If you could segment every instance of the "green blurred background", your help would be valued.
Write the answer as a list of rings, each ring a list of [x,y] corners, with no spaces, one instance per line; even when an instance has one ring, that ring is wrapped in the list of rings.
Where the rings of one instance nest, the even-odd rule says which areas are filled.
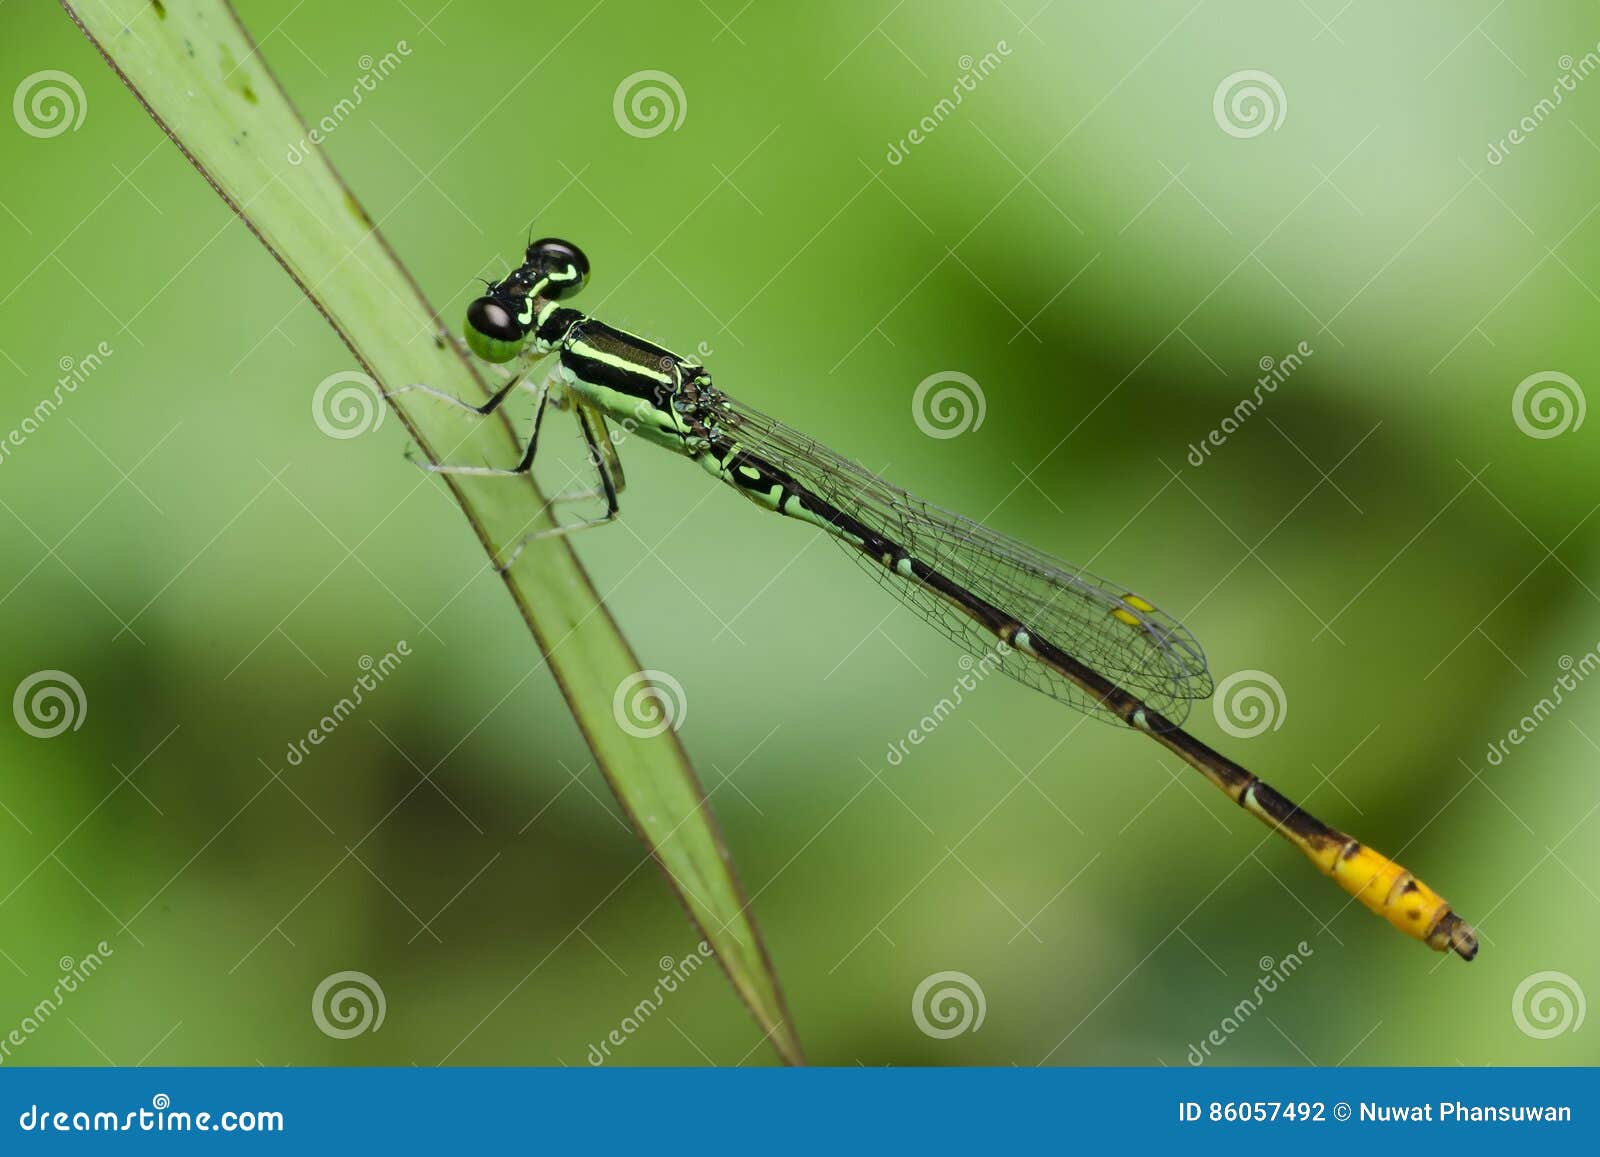
[[[1600,681],[1583,685],[1497,767],[1485,755],[1600,638],[1595,421],[1536,439],[1512,418],[1517,383],[1545,370],[1600,384],[1600,79],[1585,77],[1499,165],[1485,155],[1600,38],[1594,5],[1251,3],[1070,4],[585,0],[569,5],[248,0],[240,12],[301,112],[318,119],[401,40],[410,54],[333,133],[325,148],[448,319],[517,255],[528,229],[577,239],[595,263],[587,308],[707,361],[722,386],[927,496],[1131,585],[1191,625],[1219,675],[1264,670],[1284,688],[1277,729],[1233,739],[1203,702],[1192,727],[1331,822],[1405,861],[1479,925],[1485,947],[1470,967],[1394,934],[1156,746],[994,678],[896,767],[885,754],[961,677],[955,651],[807,528],[764,515],[644,444],[628,446],[624,524],[580,537],[577,548],[642,659],[685,687],[684,739],[706,782],[813,1062],[836,1064],[1183,1064],[1275,963],[1306,942],[1304,965],[1212,1053],[1217,1064],[1568,1064],[1600,1061],[1595,1023],[1540,1037],[1538,1016],[1600,990]],[[19,427],[73,359],[113,351],[0,465],[0,691],[57,668],[84,688],[83,725],[49,740],[0,727],[0,1036],[17,1025],[103,939],[113,954],[6,1063],[582,1063],[696,939],[622,820],[514,611],[446,494],[406,465],[398,422],[340,441],[312,421],[312,390],[351,363],[347,351],[49,2],[14,0],[0,12],[4,91],[45,68],[71,73],[88,102],[80,128],[50,138],[0,131],[0,435]],[[613,1063],[772,1063],[758,1031],[719,972],[703,969],[626,1041]],[[373,976],[387,999],[381,1030],[333,1040],[310,1015],[318,982],[344,969]],[[1218,83],[1245,68],[1271,73],[1288,102],[1282,125],[1246,139],[1222,131],[1212,109]],[[938,971],[967,973],[985,996],[982,1029],[938,1040],[917,1028],[912,993]],[[925,437],[911,414],[918,382],[953,369],[980,383],[985,420],[956,438]],[[612,95],[643,69],[671,72],[687,102],[681,127],[648,139],[621,131]],[[285,750],[402,638],[413,652],[332,739],[294,767]],[[1305,342],[1314,352],[1201,467],[1186,458],[1276,360]],[[1010,52],[900,164],[885,155],[1000,40]]]

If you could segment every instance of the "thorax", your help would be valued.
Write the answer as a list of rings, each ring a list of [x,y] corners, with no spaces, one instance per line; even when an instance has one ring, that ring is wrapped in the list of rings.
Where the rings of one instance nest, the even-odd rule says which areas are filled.
[[[580,314],[558,343],[561,377],[569,388],[629,431],[683,453],[698,452],[696,424],[682,412],[702,381],[709,387],[709,379],[702,368],[645,339]]]

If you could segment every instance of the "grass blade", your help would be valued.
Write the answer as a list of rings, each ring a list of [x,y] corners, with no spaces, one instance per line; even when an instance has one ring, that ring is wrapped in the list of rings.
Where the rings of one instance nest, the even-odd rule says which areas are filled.
[[[303,164],[291,165],[274,143],[301,140],[308,130],[225,0],[164,4],[143,0],[63,0],[63,6],[164,131],[273,255],[345,342],[364,372],[385,392],[421,381],[462,398],[488,395],[473,366],[451,341],[415,341],[418,332],[443,332],[422,293],[320,149]],[[622,729],[613,713],[613,696],[640,666],[566,540],[558,537],[526,550],[504,580],[611,788],[782,1060],[799,1064],[803,1058],[775,976],[706,798],[674,730],[646,737]],[[430,460],[515,461],[520,451],[508,422],[480,420],[414,392],[391,396],[390,404]],[[478,539],[493,558],[549,516],[534,481],[449,476],[451,487]]]

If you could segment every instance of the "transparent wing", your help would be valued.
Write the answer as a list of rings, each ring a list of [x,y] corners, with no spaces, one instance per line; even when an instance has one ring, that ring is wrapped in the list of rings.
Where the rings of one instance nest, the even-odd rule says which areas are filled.
[[[1187,629],[1175,620],[1124,589],[900,489],[793,428],[721,394],[710,410],[712,425],[937,570],[1020,622],[1034,639],[1044,638],[1179,724],[1193,700],[1211,695],[1212,683],[1202,649]],[[912,609],[975,657],[994,653],[995,637],[954,605],[918,583],[901,577],[838,539],[865,570]],[[1019,649],[997,657],[1000,668],[1016,679],[1092,715],[1111,721],[1117,718],[1057,671]]]

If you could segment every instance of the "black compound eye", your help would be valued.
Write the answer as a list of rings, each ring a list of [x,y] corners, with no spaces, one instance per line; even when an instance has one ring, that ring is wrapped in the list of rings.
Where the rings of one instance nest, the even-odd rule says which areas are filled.
[[[586,283],[590,268],[588,259],[575,244],[556,238],[545,238],[530,243],[526,255],[526,264],[551,279],[543,295],[555,299],[560,299],[577,293]]]
[[[468,307],[467,320],[470,327],[483,336],[500,341],[520,341],[525,333],[509,306],[493,298],[485,296],[474,300]]]
[[[494,363],[504,363],[516,357],[522,348],[527,332],[509,305],[493,297],[485,296],[472,301],[467,310],[464,336],[470,349],[480,357]]]

